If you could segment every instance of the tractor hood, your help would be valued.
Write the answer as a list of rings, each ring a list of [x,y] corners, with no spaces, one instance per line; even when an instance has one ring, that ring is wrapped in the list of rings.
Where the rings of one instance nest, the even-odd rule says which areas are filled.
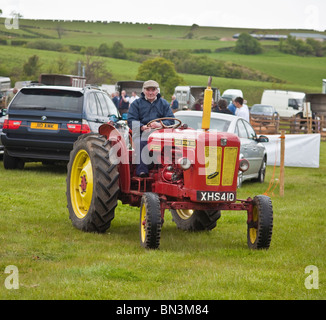
[[[239,166],[239,161],[240,139],[235,135],[230,133],[213,131],[186,129],[166,129],[162,130],[158,130],[150,134],[148,146],[153,153],[153,162],[165,165],[178,166],[181,162],[185,161],[190,164],[189,169],[185,169],[183,173],[184,181],[184,186],[182,190],[193,201],[198,201],[197,191],[208,192],[214,192],[219,191],[224,192],[235,192],[237,184],[237,173]],[[161,193],[160,188],[156,192]],[[232,198],[236,194],[232,193]],[[169,186],[170,189],[174,187]]]
[[[240,146],[240,142],[239,138],[235,135],[230,133],[214,131],[214,130],[207,131],[203,130],[185,129],[160,129],[162,130],[157,130],[150,134],[148,141],[149,149],[152,150],[162,151],[164,147],[170,146],[171,147],[178,147],[195,148],[199,145],[208,146]]]

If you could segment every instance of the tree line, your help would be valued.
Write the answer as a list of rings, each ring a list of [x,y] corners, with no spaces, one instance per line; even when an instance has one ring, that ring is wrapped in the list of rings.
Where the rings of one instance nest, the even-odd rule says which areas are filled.
[[[315,40],[311,38],[307,38],[305,41],[301,39],[297,39],[293,36],[289,35],[286,40],[281,40],[279,46],[279,50],[282,52],[289,54],[301,56],[311,56],[322,57],[326,56],[326,43]]]
[[[296,39],[296,37],[290,35],[285,39],[281,39],[278,48],[278,50],[284,53],[293,55],[304,56],[311,56],[322,57],[326,56],[326,43],[318,41],[312,38],[308,38],[305,40],[300,39]],[[263,48],[260,42],[247,33],[241,33],[236,43],[235,50],[237,53],[244,54],[259,54],[263,52]]]

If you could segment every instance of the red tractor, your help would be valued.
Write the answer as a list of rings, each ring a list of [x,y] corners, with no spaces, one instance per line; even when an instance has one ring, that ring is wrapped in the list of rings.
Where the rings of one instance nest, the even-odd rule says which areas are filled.
[[[161,231],[163,225],[165,210],[169,209],[178,228],[190,231],[210,230],[214,228],[222,210],[241,210],[247,212],[247,241],[249,248],[258,249],[269,248],[272,236],[273,220],[272,202],[268,196],[260,195],[240,201],[236,196],[238,171],[248,169],[248,161],[244,159],[239,160],[240,141],[237,136],[229,133],[209,131],[210,109],[211,96],[205,92],[205,100],[210,102],[204,104],[203,130],[196,130],[189,128],[179,120],[175,118],[175,125],[166,128],[161,119],[154,119],[162,124],[162,128],[151,133],[148,140],[148,149],[153,161],[148,178],[135,177],[134,150],[126,138],[125,127],[112,122],[101,126],[98,134],[81,135],[75,144],[70,156],[67,178],[67,199],[70,218],[74,227],[87,232],[104,232],[108,229],[115,214],[115,209],[119,200],[124,204],[140,207],[140,242],[143,247],[151,249],[159,248]]]

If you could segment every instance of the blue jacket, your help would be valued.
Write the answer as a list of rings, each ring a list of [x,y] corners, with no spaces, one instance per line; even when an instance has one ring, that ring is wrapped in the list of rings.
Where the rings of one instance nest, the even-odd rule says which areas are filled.
[[[231,114],[235,115],[236,109],[235,105],[232,103],[231,102],[228,106],[228,109],[233,113]]]
[[[129,107],[129,103],[128,101],[126,102],[123,100],[121,96],[119,98],[118,107],[119,111],[121,110],[128,109]],[[126,98],[128,98],[127,94],[125,97]]]
[[[117,96],[116,96],[111,100],[113,101],[117,108],[118,110],[119,106],[119,102],[120,98]]]
[[[174,100],[171,107],[173,110],[176,109],[178,109],[179,105],[178,101],[176,100]]]
[[[159,118],[169,117],[173,118],[175,117],[168,102],[162,98],[160,94],[157,95],[157,99],[151,103],[145,99],[144,93],[141,93],[141,97],[133,102],[130,106],[128,113],[128,124],[131,129],[135,129],[145,125],[152,120]],[[165,120],[162,122],[166,125],[173,125],[175,121],[171,120]]]

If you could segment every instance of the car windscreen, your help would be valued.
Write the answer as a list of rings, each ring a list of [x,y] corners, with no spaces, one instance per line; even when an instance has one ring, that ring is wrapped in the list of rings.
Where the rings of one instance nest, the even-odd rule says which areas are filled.
[[[109,115],[113,115],[118,116],[118,112],[116,107],[114,103],[113,103],[111,99],[106,99],[108,105],[109,111]]]
[[[259,106],[254,106],[256,105],[252,106],[251,111],[252,112],[265,114],[270,115],[274,114],[273,113],[272,107],[268,106],[263,106],[265,105]]]
[[[18,109],[31,110],[39,110],[56,111],[74,113],[80,113],[82,109],[83,99],[83,94],[78,91],[71,91],[55,89],[36,89],[22,89],[17,95],[12,102],[10,106],[10,110]]]
[[[202,128],[202,117],[186,115],[178,116],[175,117],[179,119],[183,122],[188,125],[188,127],[192,128],[197,130]],[[211,118],[210,123],[210,129],[213,129],[217,131],[223,132],[227,132],[231,122],[227,120],[221,119]]]
[[[117,109],[115,105],[112,101],[107,95],[108,94],[103,94],[103,96],[105,103],[107,107],[106,117],[107,116],[113,116],[111,115],[118,117],[118,113]],[[102,107],[103,109],[103,106]],[[104,113],[104,110],[103,111]]]

